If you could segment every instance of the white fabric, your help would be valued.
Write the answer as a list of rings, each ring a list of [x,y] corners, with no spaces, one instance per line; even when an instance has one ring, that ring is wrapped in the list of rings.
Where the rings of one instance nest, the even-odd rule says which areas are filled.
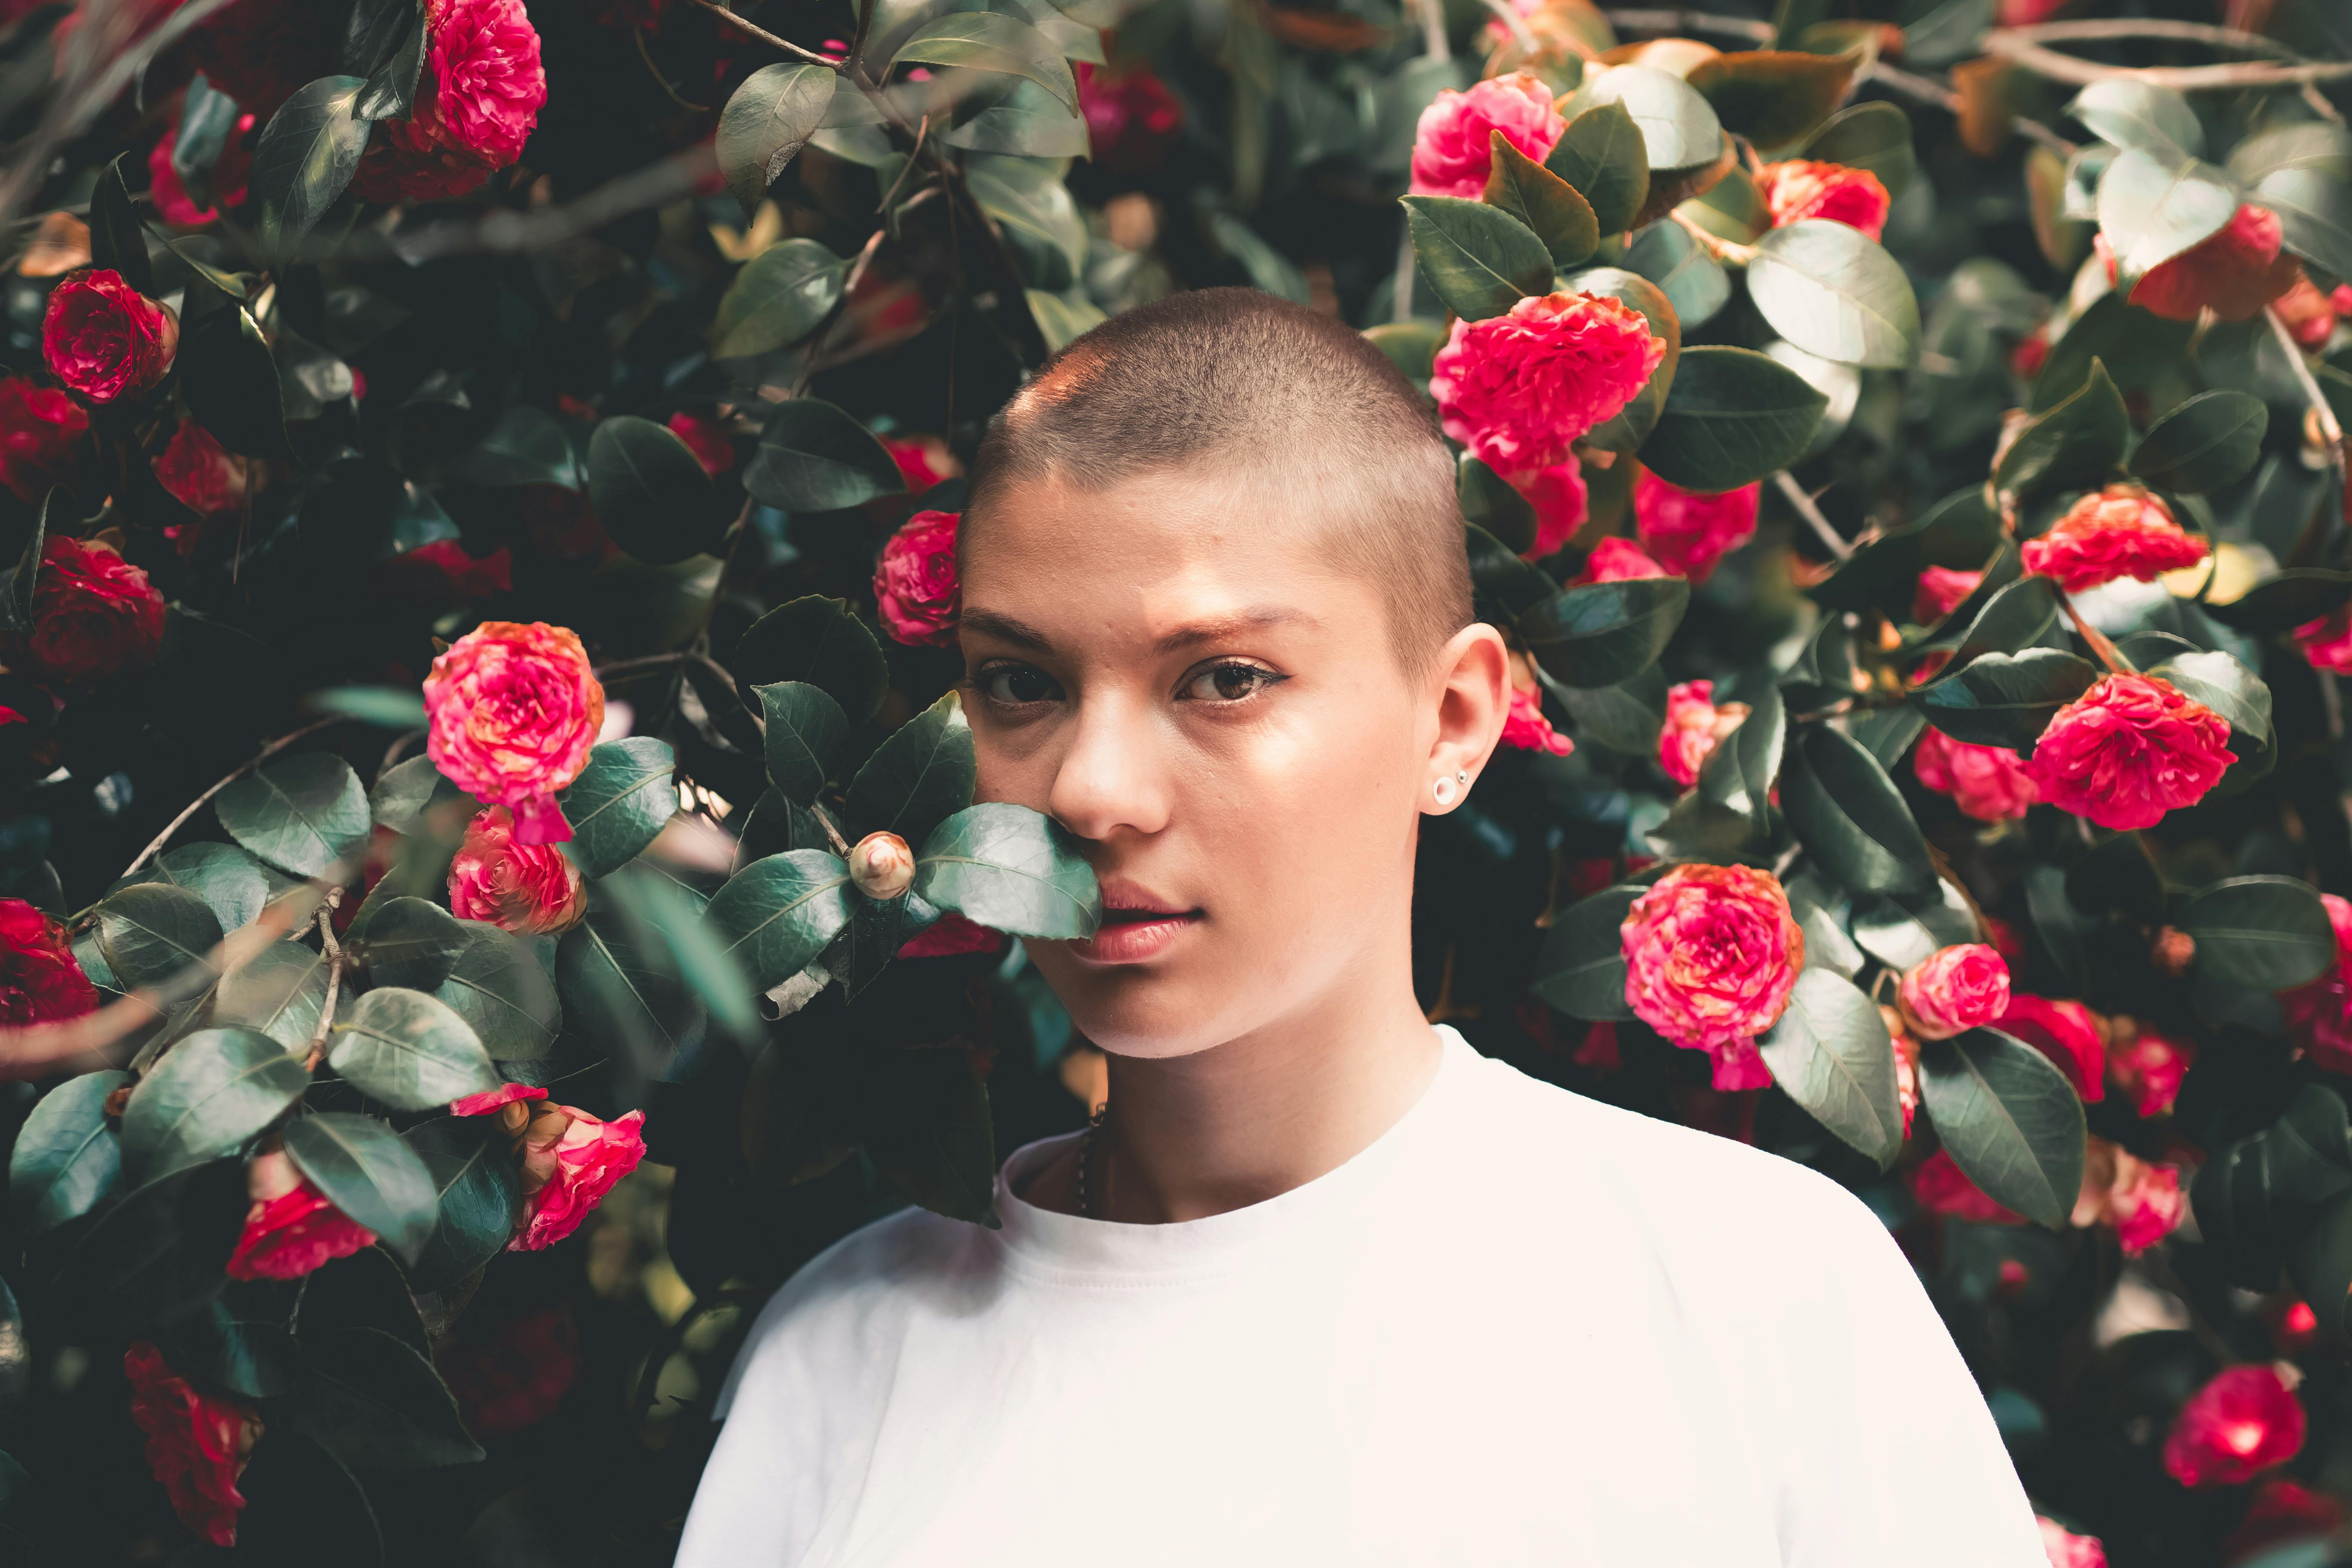
[[[1444,1063],[1422,1100],[1393,1128],[1343,1167],[1273,1200],[1198,1221],[1150,1226],[1091,1221],[1035,1208],[997,1184],[1001,1232],[906,1210],[848,1237],[800,1272],[765,1308],[721,1395],[724,1426],[686,1527],[677,1568],[1268,1568],[1622,1565],[1626,1568],[2046,1568],[2036,1526],[1984,1402],[1903,1255],[1865,1205],[1816,1173],[1741,1145],[1600,1104],[1528,1078],[1444,1029]],[[1031,1143],[1006,1166],[1014,1184],[1061,1143]]]

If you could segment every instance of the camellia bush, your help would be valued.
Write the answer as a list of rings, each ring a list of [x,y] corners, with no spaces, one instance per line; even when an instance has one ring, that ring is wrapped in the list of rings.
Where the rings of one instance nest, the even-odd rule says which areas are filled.
[[[1709,15],[1546,0],[1,0],[0,1077],[9,1152],[0,1261],[0,1560],[35,1563],[666,1563],[729,1362],[766,1294],[832,1239],[902,1203],[986,1226],[1000,1153],[1081,1123],[1103,1075],[1021,945],[1090,932],[1101,901],[1078,843],[1035,811],[981,803],[957,688],[955,529],[984,423],[1045,358],[1106,316],[1185,287],[1255,286],[1357,325],[1419,386],[1456,449],[1476,605],[1514,649],[1506,744],[1459,809],[1425,822],[1416,893],[1415,978],[1430,1016],[1537,1077],[1811,1164],[1868,1200],[1912,1257],[2005,1436],[2059,1565],[2322,1564],[2352,1559],[2352,823],[2340,674],[2351,673],[2352,34],[2319,0],[2145,7],[2084,0],[1798,0]]]

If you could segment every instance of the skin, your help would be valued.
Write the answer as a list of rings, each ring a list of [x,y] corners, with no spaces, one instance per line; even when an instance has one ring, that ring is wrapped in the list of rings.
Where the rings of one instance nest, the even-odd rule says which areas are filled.
[[[1453,636],[1420,670],[1402,668],[1377,589],[1326,567],[1316,525],[1266,504],[1267,486],[1173,472],[1090,492],[1051,481],[1013,487],[967,529],[961,567],[961,638],[981,800],[1013,802],[1049,814],[1079,837],[1112,905],[1146,900],[1189,912],[1160,949],[1138,962],[1089,960],[1085,943],[1034,942],[1029,952],[1084,1035],[1108,1053],[1112,1114],[1090,1173],[1096,1217],[1143,1223],[1191,1219],[1261,1202],[1328,1173],[1363,1149],[1410,1109],[1434,1073],[1441,1051],[1410,985],[1410,900],[1420,816],[1442,812],[1432,785],[1461,770],[1475,777],[1498,739],[1508,706],[1507,652],[1494,627],[1473,624]],[[1043,1206],[1074,1212],[1076,1147],[1035,1174],[1024,1196]]]

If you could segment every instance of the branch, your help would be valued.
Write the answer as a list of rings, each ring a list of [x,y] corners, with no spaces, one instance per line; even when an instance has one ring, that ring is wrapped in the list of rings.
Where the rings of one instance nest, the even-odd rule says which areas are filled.
[[[1603,13],[1609,22],[1616,26],[1670,35],[1701,32],[1740,38],[1769,47],[1776,36],[1771,23],[1748,18],[1675,9],[1612,8]]]
[[[2318,384],[2301,347],[2275,307],[2266,307],[2264,313],[2291,369],[2312,410],[2328,448],[2328,460],[2337,487],[2338,510],[2352,519],[2352,492],[2347,490],[2347,469],[2352,469],[2352,447],[2347,447],[2346,433],[2322,387]],[[2299,543],[2295,558],[2300,561],[2304,546]]]
[[[847,62],[844,59],[833,58],[805,48],[748,22],[715,0],[693,0],[696,4],[723,18],[748,36],[811,62],[839,71]]]
[[[305,1058],[306,1070],[315,1070],[324,1053],[332,1027],[344,963],[344,952],[333,931],[333,918],[342,895],[341,888],[330,889],[316,918],[324,952],[330,960],[327,985],[320,1020],[311,1037]]]
[[[2060,589],[2057,594],[2061,605],[2074,627],[2109,671],[2117,674],[2137,673],[2106,637],[2084,620],[2068,595]]]
[[[1854,546],[1842,535],[1820,510],[1813,497],[1806,491],[1788,470],[1782,468],[1774,475],[1775,483],[1780,493],[1806,521],[1839,561],[1850,559]]]
[[[1413,7],[1417,13],[1423,28],[1425,53],[1429,58],[1441,62],[1449,61],[1452,57],[1445,22],[1444,0],[1414,0]]]
[[[666,206],[688,196],[719,169],[713,142],[707,142],[609,181],[572,201],[521,212],[500,208],[476,220],[441,221],[394,231],[389,241],[395,253],[412,265],[446,256],[479,253],[510,254],[551,248],[636,212]]]
[[[256,756],[211,785],[185,807],[154,837],[121,874],[124,879],[135,874],[153,856],[161,851],[171,837],[217,794],[248,772],[293,743],[332,724],[343,721],[341,714],[321,719],[267,743]]]
[[[2077,42],[2135,37],[2164,37],[2245,47],[2253,36],[2200,25],[2133,20],[2049,23],[2025,27],[1991,29],[1981,41],[1985,51],[2049,79],[2079,86],[2113,79],[2126,79],[2181,90],[2320,82],[2352,78],[2352,61],[2309,62],[2289,55],[2294,63],[2233,63],[2190,67],[2120,67],[2087,60],[2044,47],[2042,40]],[[2278,53],[2277,46],[2259,40],[2266,52]]]
[[[1685,230],[1697,244],[1717,261],[1743,267],[1752,262],[1758,254],[1757,247],[1730,241],[1714,234],[1676,210],[1669,215],[1675,222]]]

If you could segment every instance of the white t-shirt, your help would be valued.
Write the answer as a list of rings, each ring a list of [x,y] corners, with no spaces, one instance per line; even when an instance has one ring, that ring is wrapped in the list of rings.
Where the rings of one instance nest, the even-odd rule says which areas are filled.
[[[1420,1102],[1339,1169],[1269,1201],[1195,1221],[1152,1226],[1101,1222],[1041,1210],[1011,1192],[1063,1139],[1019,1150],[996,1185],[1001,1231],[907,1209],[848,1237],[803,1269],[765,1307],[720,1397],[724,1426],[685,1529],[677,1568],[1512,1568],[1535,1564],[1648,1568],[2047,1568],[2035,1523],[1983,1399],[1901,1252],[1866,1205],[1813,1171],[1741,1145],[1603,1105],[1528,1078],[1443,1028],[1443,1064]]]

